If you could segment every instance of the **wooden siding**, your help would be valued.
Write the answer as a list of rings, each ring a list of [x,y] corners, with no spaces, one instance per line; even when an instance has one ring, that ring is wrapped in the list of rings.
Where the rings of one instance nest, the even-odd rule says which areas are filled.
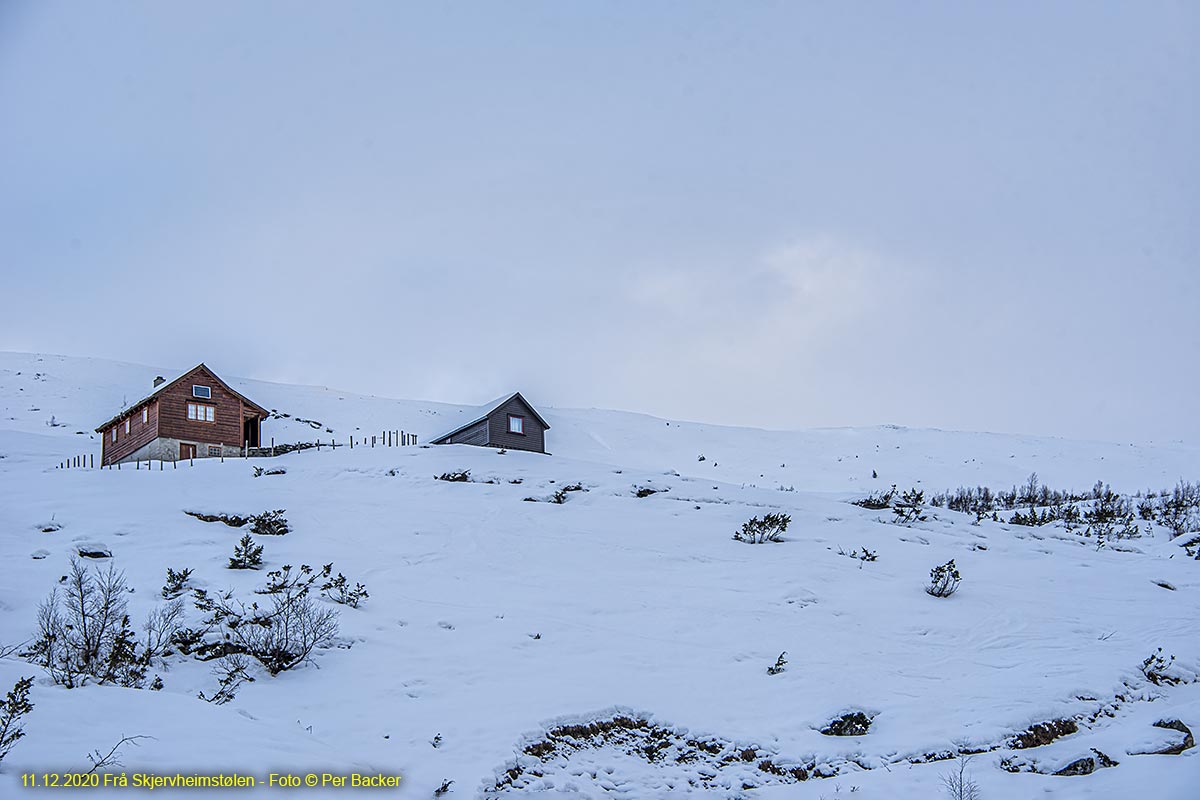
[[[487,445],[488,427],[487,420],[485,419],[457,433],[446,440],[446,443],[451,444]]]
[[[240,447],[243,442],[243,401],[239,396],[226,390],[211,372],[198,366],[162,392],[157,399],[159,406],[158,436],[201,444],[223,444]],[[215,420],[211,423],[188,419],[187,408],[189,403],[212,405],[215,409]],[[211,399],[193,397],[193,384],[207,386],[211,389]]]
[[[131,414],[111,425],[103,431],[101,464],[111,464],[129,456],[156,438],[159,418],[158,411],[159,405],[157,399],[135,410]],[[113,443],[111,430],[117,428],[117,441]],[[125,419],[129,420],[130,432],[125,434]],[[143,423],[142,407],[147,410],[147,421]]]
[[[488,444],[495,447],[532,451],[541,453],[545,453],[545,429],[538,420],[532,409],[518,397],[514,396],[489,414],[487,420],[489,429]],[[510,433],[508,429],[508,414],[524,417],[524,434]]]

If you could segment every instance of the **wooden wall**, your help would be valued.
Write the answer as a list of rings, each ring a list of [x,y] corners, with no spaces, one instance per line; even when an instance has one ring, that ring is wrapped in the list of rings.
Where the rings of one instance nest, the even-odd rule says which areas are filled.
[[[488,442],[491,446],[512,449],[526,450],[545,453],[545,429],[537,419],[527,405],[515,396],[506,403],[489,414],[488,418],[489,430]],[[508,414],[524,417],[524,435],[508,432]]]
[[[203,444],[223,444],[240,447],[243,443],[243,422],[244,404],[240,397],[225,390],[210,372],[202,368],[197,367],[161,392],[158,398],[159,408],[158,436]],[[190,402],[215,406],[215,419],[212,423],[187,419],[187,406]],[[211,399],[192,397],[193,385],[208,386],[211,390]]]
[[[130,415],[121,419],[103,431],[102,465],[114,463],[130,455],[157,437],[158,417],[158,403],[157,398],[148,403],[132,410]],[[114,426],[117,430],[117,441],[113,443],[111,430]],[[125,433],[125,419],[130,421],[130,433]],[[143,422],[142,407],[147,410],[147,421]]]

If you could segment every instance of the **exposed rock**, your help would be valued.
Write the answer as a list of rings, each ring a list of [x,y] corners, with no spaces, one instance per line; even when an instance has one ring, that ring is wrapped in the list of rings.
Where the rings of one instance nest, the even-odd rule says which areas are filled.
[[[868,733],[872,719],[860,711],[845,714],[829,723],[825,728],[821,729],[821,733],[828,736],[860,736]]]
[[[184,513],[195,518],[205,522],[221,522],[231,527],[239,528],[249,523],[253,517],[245,517],[237,515],[221,514],[207,514],[199,512],[185,510]]]
[[[47,549],[38,549],[31,554],[31,558],[38,560],[44,559],[48,557],[50,553]]]
[[[1183,740],[1178,744],[1155,752],[1155,754],[1172,755],[1179,755],[1184,751],[1195,746],[1194,736],[1189,727],[1177,719],[1165,719],[1154,722],[1154,727],[1179,731],[1184,734]]]
[[[1053,774],[1059,776],[1079,776],[1091,774],[1097,769],[1117,766],[1119,762],[1115,761],[1099,750],[1092,748],[1093,756],[1086,756],[1073,761]]]
[[[94,542],[83,542],[76,545],[76,551],[80,557],[98,559],[112,558],[111,550],[102,544]]]
[[[1061,737],[1076,733],[1078,729],[1077,723],[1072,719],[1058,719],[1037,724],[1018,735],[1011,741],[1010,746],[1015,749],[1022,749],[1047,745]]]

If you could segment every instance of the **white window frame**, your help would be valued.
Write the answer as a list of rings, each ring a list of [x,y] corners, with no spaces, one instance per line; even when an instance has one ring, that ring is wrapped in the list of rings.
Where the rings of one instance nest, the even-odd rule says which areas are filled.
[[[130,418],[125,418],[125,432],[127,436],[130,432],[131,422]]]
[[[187,403],[187,419],[190,421],[196,421],[210,423],[215,423],[215,406],[209,404]]]
[[[148,407],[144,407],[142,410],[142,423],[147,425],[148,421]]]
[[[118,431],[117,433],[117,426],[114,426],[111,430],[111,441],[115,443],[117,440]]]
[[[211,387],[200,385],[192,385],[192,397],[208,400],[212,399]]]

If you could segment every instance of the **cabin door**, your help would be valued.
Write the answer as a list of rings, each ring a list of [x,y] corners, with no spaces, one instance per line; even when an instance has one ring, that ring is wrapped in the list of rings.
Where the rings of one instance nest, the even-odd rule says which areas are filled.
[[[196,445],[181,443],[180,446],[180,460],[188,460],[196,458]]]

